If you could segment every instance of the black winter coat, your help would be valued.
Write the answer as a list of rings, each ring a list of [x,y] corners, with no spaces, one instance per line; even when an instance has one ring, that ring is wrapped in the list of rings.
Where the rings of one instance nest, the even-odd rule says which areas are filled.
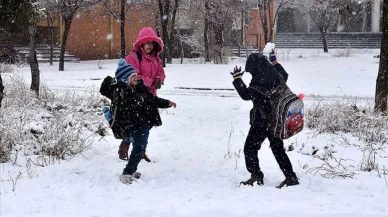
[[[281,84],[286,82],[288,78],[288,74],[284,69],[281,64],[277,64],[274,66],[270,65],[266,65],[260,68],[260,73],[250,72],[253,76],[248,88],[246,86],[242,79],[234,79],[233,84],[238,93],[243,100],[252,100],[253,104],[253,108],[250,112],[250,125],[260,125],[267,124],[270,117],[271,113],[270,103],[268,98],[265,93],[270,93],[277,89]]]
[[[112,112],[115,113],[116,111],[115,120],[122,126],[132,126],[134,130],[147,126],[150,127],[163,125],[157,108],[168,108],[170,101],[152,95],[149,88],[145,86],[142,80],[139,80],[137,84],[133,87],[129,87],[123,83],[118,83],[111,86],[111,93],[110,98],[112,102]]]

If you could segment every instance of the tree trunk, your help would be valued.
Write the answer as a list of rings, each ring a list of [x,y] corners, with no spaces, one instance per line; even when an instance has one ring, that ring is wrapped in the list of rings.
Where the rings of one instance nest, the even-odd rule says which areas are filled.
[[[174,31],[175,25],[176,15],[178,8],[179,4],[179,0],[175,0],[174,3],[174,7],[172,12],[172,16],[170,30],[169,43],[169,53],[167,57],[167,63],[171,64],[172,62],[172,60],[173,44],[175,37],[174,38],[175,33]]]
[[[54,29],[53,31],[54,27],[52,26],[50,26],[50,63],[51,67],[53,64],[53,60],[54,56],[53,52],[54,44]]]
[[[50,47],[50,58],[49,62],[52,67],[53,63],[53,55],[54,39],[54,33],[53,18],[50,12],[47,12],[46,14],[47,22],[49,26],[49,31]]]
[[[208,36],[209,30],[209,1],[206,1],[205,4],[205,10],[204,27],[204,38],[205,56],[205,62],[209,62],[211,61],[209,49],[209,40]]]
[[[375,109],[374,107],[375,112],[388,112],[388,0],[384,0],[383,5],[383,10],[382,33],[382,38],[380,56],[379,70],[376,82],[375,105]]]
[[[261,4],[259,4],[260,17],[262,26],[264,39],[264,43],[267,43],[269,41],[269,37],[268,32],[269,34],[268,27],[267,10],[267,2],[265,1]]]
[[[244,15],[245,13],[243,9],[241,12],[241,30],[240,35],[241,39],[240,41],[241,44],[239,47],[239,50],[241,45],[242,47],[244,44],[244,21],[245,17]]]
[[[214,63],[217,64],[222,64],[223,54],[222,55],[223,43],[223,27],[219,24],[215,24],[214,27],[214,51],[213,49],[214,55]]]
[[[362,8],[362,17],[361,32],[366,32],[367,20],[368,10],[369,4],[366,2],[364,2]]]
[[[1,75],[1,71],[0,74],[0,108],[1,106],[2,101],[3,97],[3,94],[4,88]]]
[[[59,69],[59,71],[64,71],[64,59],[65,55],[66,47],[67,40],[70,29],[73,16],[72,14],[71,16],[63,18],[65,23],[64,28],[63,38],[62,40],[60,52]]]
[[[321,29],[320,27],[320,31],[322,39],[323,45],[324,53],[328,53],[328,49],[327,38],[327,30],[322,27]]]
[[[169,0],[163,0],[159,0],[159,8],[161,21],[162,37],[163,42],[165,43],[164,46],[162,57],[163,66],[165,67],[166,65],[166,57],[168,58],[170,46],[168,43],[169,43],[168,26],[168,16],[170,7]]]
[[[29,26],[29,63],[31,71],[31,85],[30,89],[31,91],[35,91],[37,97],[38,96],[39,97],[40,76],[40,74],[39,67],[36,54],[36,48],[37,32],[37,28],[35,22],[32,22],[31,26]]]
[[[120,30],[121,44],[121,48],[120,57],[124,59],[126,57],[126,53],[125,36],[125,6],[126,0],[121,0],[120,9],[121,10],[120,15]]]
[[[275,22],[274,18],[273,9],[272,9],[270,1],[268,1],[267,9],[268,11],[268,19],[267,23],[269,23],[269,32],[268,41],[273,43],[274,41],[274,22]],[[275,4],[274,2],[273,4]]]

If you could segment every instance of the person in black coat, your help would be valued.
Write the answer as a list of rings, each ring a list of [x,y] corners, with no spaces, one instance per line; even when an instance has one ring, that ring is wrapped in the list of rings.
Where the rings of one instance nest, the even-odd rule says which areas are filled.
[[[282,139],[274,135],[269,131],[271,110],[270,99],[271,94],[283,83],[287,82],[288,75],[282,66],[277,61],[273,51],[271,54],[271,63],[262,53],[253,53],[248,56],[244,70],[252,74],[252,79],[248,88],[241,78],[244,73],[236,65],[232,74],[234,79],[233,84],[238,93],[243,100],[253,100],[253,107],[250,113],[250,129],[244,147],[244,153],[247,170],[251,173],[251,177],[246,181],[241,182],[241,184],[248,185],[253,185],[256,181],[258,185],[264,185],[264,175],[259,166],[258,152],[262,144],[267,137],[269,141],[271,149],[279,166],[286,178],[278,187],[295,185],[299,184],[296,175],[293,170],[292,165],[285,151]]]
[[[148,142],[149,131],[153,127],[163,125],[157,108],[162,108],[177,107],[174,102],[164,99],[152,95],[149,88],[145,86],[142,80],[137,80],[136,72],[131,65],[127,64],[124,60],[120,60],[119,65],[115,75],[117,83],[111,87],[112,93],[111,97],[113,102],[117,105],[114,114],[113,120],[121,126],[124,126],[127,137],[124,141],[132,142],[133,148],[129,158],[128,163],[124,169],[120,179],[124,184],[131,184],[134,178],[140,178],[141,173],[137,172],[137,167],[142,158],[143,153],[142,153]]]

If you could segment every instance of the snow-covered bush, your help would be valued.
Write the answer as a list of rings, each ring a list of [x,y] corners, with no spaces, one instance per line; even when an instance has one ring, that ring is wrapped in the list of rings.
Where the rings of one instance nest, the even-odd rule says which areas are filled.
[[[96,134],[105,135],[108,131],[108,126],[102,116],[101,107],[108,102],[101,97],[97,91],[87,90],[81,94],[77,94],[70,92],[63,94],[56,94],[46,87],[42,86],[40,97],[36,98],[34,93],[30,91],[27,84],[21,77],[16,76],[12,76],[7,80],[6,87],[6,95],[2,109],[0,111],[0,161],[4,162],[10,160],[12,156],[17,156],[18,154],[48,156],[52,159],[63,159],[67,156],[73,156],[82,152],[92,144],[93,138]]]
[[[366,171],[379,170],[378,160],[381,156],[385,158],[384,154],[388,146],[388,117],[373,113],[373,105],[368,105],[362,107],[344,100],[339,100],[332,102],[317,101],[307,108],[305,112],[306,118],[305,126],[311,129],[318,131],[318,133],[328,133],[340,135],[335,139],[335,143],[344,147],[353,147],[359,149],[362,153],[362,157],[358,166],[359,170]],[[363,145],[356,144],[348,140],[345,134],[348,134],[357,138],[361,141]]]
[[[322,101],[318,101],[312,104],[309,108],[306,108],[306,126],[311,129],[314,129],[320,132],[333,133],[337,133],[342,132],[351,134],[362,139],[366,142],[388,143],[388,117],[379,115],[373,113],[373,106],[357,107],[354,103],[353,105],[345,101],[338,101],[326,103]]]
[[[338,49],[331,55],[334,57],[350,57],[352,56],[354,52],[349,48],[345,49]]]

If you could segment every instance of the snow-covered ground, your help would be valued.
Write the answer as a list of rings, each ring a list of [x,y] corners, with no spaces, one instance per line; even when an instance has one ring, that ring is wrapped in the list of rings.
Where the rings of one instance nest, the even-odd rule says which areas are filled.
[[[239,98],[233,87],[230,72],[234,65],[244,65],[244,59],[234,59],[227,65],[201,64],[197,61],[172,64],[166,67],[166,83],[159,92],[159,96],[177,102],[177,109],[161,110],[163,125],[151,130],[147,152],[155,163],[141,162],[139,166],[142,178],[131,185],[123,185],[118,178],[126,163],[118,159],[118,141],[111,136],[98,137],[90,150],[70,160],[58,162],[50,166],[34,168],[33,174],[29,176],[25,165],[14,166],[9,163],[2,164],[0,170],[1,176],[0,217],[30,216],[35,217],[59,217],[80,216],[84,217],[127,216],[311,216],[388,216],[388,188],[384,178],[378,178],[376,173],[360,172],[356,167],[354,179],[326,179],[317,174],[307,173],[308,169],[323,163],[307,154],[309,148],[328,146],[333,147],[338,157],[351,160],[351,164],[357,166],[363,154],[357,149],[336,146],[333,141],[336,135],[319,134],[306,128],[299,134],[285,141],[286,146],[293,144],[297,149],[288,153],[300,181],[300,185],[279,190],[275,188],[284,178],[270,150],[266,141],[259,152],[260,164],[265,175],[264,186],[240,187],[239,182],[250,177],[245,167],[242,149],[249,127],[249,114],[252,104]],[[316,50],[278,50],[278,58],[290,75],[287,83],[295,93],[305,93],[307,107],[318,97],[327,100],[344,97],[354,100],[373,100],[379,60],[372,57],[380,52],[376,50],[352,50],[352,57],[333,57],[336,51],[326,54]],[[43,81],[54,90],[74,89],[79,92],[89,88],[98,91],[101,80],[108,75],[114,75],[117,59],[65,64],[66,72],[57,72],[57,65],[40,64]],[[29,67],[16,69],[28,81],[30,77]],[[18,180],[14,192],[11,179],[16,177],[19,170],[24,175]],[[248,84],[251,77],[247,72],[243,78]],[[387,159],[381,159],[381,165],[388,165]],[[213,90],[185,89],[187,88],[209,88]],[[2,74],[5,81],[9,74]]]

